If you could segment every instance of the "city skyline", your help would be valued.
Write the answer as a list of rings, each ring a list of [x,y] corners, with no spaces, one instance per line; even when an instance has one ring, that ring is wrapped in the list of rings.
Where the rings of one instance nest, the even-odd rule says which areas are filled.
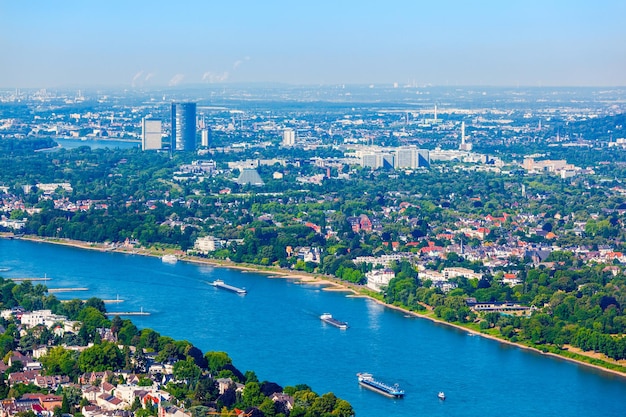
[[[368,1],[320,2],[313,4],[296,4],[284,1],[219,3],[192,1],[174,4],[167,2],[87,2],[69,1],[60,3],[0,1],[0,39],[5,65],[0,66],[0,88],[41,88],[95,86],[138,88],[234,83],[279,83],[303,85],[364,84],[411,86],[436,85],[533,86],[626,86],[626,32],[621,18],[626,10],[626,3],[610,0],[595,4],[582,1],[512,2],[481,1],[470,3],[449,0],[441,2]]]

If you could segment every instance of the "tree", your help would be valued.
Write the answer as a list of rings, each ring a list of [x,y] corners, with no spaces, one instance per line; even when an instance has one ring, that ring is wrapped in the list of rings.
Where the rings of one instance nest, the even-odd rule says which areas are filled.
[[[215,351],[205,352],[205,357],[207,361],[209,371],[213,374],[217,373],[218,371],[222,369],[228,364],[232,364],[232,360],[227,353]]]
[[[117,334],[124,324],[123,321],[119,315],[115,315],[111,322],[111,326],[110,328],[113,334]]]
[[[116,370],[120,368],[124,362],[124,356],[116,345],[110,342],[105,341],[100,344],[90,347],[81,352],[78,358],[78,366],[82,372],[100,371],[111,370]]]
[[[66,399],[69,407],[78,408],[82,399],[82,392],[80,388],[76,386],[68,386],[63,389],[63,394]]]
[[[44,368],[47,375],[55,375],[60,374],[69,376],[72,378],[76,375],[78,370],[77,363],[77,352],[64,349],[62,346],[56,346],[49,350],[47,354],[39,359]]]
[[[338,399],[335,404],[335,406],[332,412],[332,415],[338,417],[354,417],[355,413],[351,405],[348,401],[342,399]]]
[[[258,378],[255,372],[250,370],[249,370],[245,372],[245,382],[259,382]]]
[[[121,328],[118,332],[118,338],[119,342],[125,345],[129,345],[133,344],[133,339],[139,332],[138,328],[129,320],[124,320],[124,323]]]
[[[6,334],[0,335],[0,357],[4,357],[7,353],[15,349],[15,341],[14,337],[9,334],[4,333]]]
[[[66,414],[70,413],[70,405],[67,397],[65,396],[67,395],[63,395],[62,398],[62,404],[60,408],[61,413],[66,413]]]
[[[276,407],[274,402],[270,398],[266,397],[258,407],[260,411],[264,414],[265,417],[275,417],[276,413]]]
[[[207,404],[211,401],[215,400],[219,394],[218,386],[215,380],[211,378],[207,375],[202,375],[199,379],[194,391],[193,398],[198,402],[202,404]]]
[[[185,353],[186,356],[192,358],[197,366],[203,369],[207,369],[208,363],[206,359],[203,355],[201,350],[194,346],[190,345],[189,345]]]
[[[193,358],[189,357],[185,360],[176,362],[173,367],[173,374],[175,379],[187,382],[191,389],[193,389],[202,372],[200,368],[194,362]]]
[[[142,408],[142,404],[139,396],[135,396],[135,397],[132,404],[131,405],[130,410],[134,412],[137,410]]]
[[[85,307],[91,307],[96,309],[102,313],[106,313],[106,308],[103,300],[99,298],[95,297],[90,297],[85,303]]]
[[[320,416],[332,413],[335,407],[337,401],[337,397],[332,393],[326,393],[321,396],[316,398],[311,405],[309,412],[314,415],[318,415]]]
[[[242,395],[242,403],[244,407],[258,407],[263,401],[265,397],[261,392],[260,385],[256,382],[249,382],[245,384],[245,386]]]

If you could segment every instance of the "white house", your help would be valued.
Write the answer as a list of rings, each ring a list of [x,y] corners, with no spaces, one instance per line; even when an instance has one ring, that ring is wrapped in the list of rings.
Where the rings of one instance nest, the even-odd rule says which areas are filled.
[[[377,292],[381,292],[383,287],[388,285],[391,279],[395,278],[395,272],[389,268],[374,270],[366,274],[367,282],[367,287]]]

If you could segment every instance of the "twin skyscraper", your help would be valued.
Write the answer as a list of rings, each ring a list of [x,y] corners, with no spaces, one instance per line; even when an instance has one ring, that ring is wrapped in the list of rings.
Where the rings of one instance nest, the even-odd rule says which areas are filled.
[[[196,151],[196,126],[197,122],[196,111],[196,103],[184,102],[186,103],[171,103],[171,122],[170,149],[172,152],[177,151]],[[142,150],[158,150],[163,148],[162,143],[162,127],[161,120],[156,119],[144,118],[142,121]]]

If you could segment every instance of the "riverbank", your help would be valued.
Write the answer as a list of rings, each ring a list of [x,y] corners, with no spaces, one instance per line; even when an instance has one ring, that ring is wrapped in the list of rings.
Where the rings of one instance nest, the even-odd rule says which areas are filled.
[[[258,265],[238,264],[225,260],[210,259],[188,256],[179,251],[169,249],[163,250],[151,250],[120,246],[115,247],[108,245],[62,239],[41,238],[36,236],[19,236],[20,239],[37,242],[58,244],[77,248],[157,257],[161,257],[166,254],[173,254],[183,261],[222,268],[230,268],[245,271],[265,274],[270,278],[292,279],[307,285],[318,285],[329,291],[340,291],[350,293],[349,297],[366,297],[386,307],[400,311],[407,315],[418,318],[424,318],[436,323],[455,328],[466,332],[527,350],[565,360],[623,377],[626,377],[626,372],[605,367],[610,365],[624,366],[625,361],[616,361],[600,357],[596,352],[583,352],[574,348],[569,348],[561,354],[546,352],[531,346],[506,340],[494,335],[486,333],[465,325],[450,323],[438,318],[430,310],[424,313],[411,311],[400,306],[390,305],[375,297],[371,296],[363,286],[348,283],[326,275],[312,274],[300,271],[292,271]],[[607,366],[586,362],[588,361],[602,361]],[[9,238],[15,237],[10,234],[2,233],[0,237]],[[577,355],[577,357],[570,357],[565,355]]]

